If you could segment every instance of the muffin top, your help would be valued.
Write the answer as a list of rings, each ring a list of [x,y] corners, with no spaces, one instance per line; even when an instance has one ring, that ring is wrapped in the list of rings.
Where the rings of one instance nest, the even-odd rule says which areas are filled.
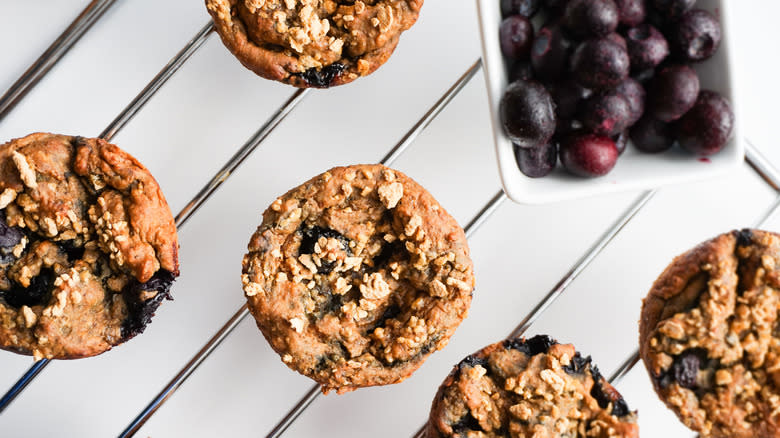
[[[640,353],[658,394],[686,425],[706,437],[728,437],[735,438],[780,435],[777,414],[780,410],[780,339],[778,335],[778,312],[780,308],[780,281],[777,264],[780,259],[780,235],[758,230],[741,230],[724,234],[701,244],[675,259],[657,279],[644,302],[640,322]]]
[[[426,438],[455,437],[513,438],[530,437],[626,437],[635,438],[639,436],[636,413],[630,411],[624,399],[602,376],[589,357],[582,357],[571,344],[559,344],[548,336],[541,335],[528,339],[511,339],[491,345],[466,358],[455,367],[439,389],[434,399],[426,432]]]
[[[141,333],[164,298],[169,298],[168,291],[178,272],[178,242],[173,217],[157,183],[146,168],[121,149],[100,139],[38,133],[0,145],[0,347],[39,358],[71,359],[99,354]]]
[[[409,376],[433,352],[443,347],[467,313],[474,284],[473,269],[464,232],[430,194],[404,174],[380,165],[357,165],[331,169],[278,198],[263,215],[263,221],[249,243],[249,251],[243,262],[243,283],[249,306],[262,332],[287,365],[319,382],[325,392],[333,388],[343,393],[359,387],[395,383]]]
[[[246,67],[263,77],[303,88],[313,87],[322,88],[344,84],[373,72],[389,58],[398,43],[401,33],[411,27],[417,19],[424,0],[206,0],[206,6],[225,45]]]

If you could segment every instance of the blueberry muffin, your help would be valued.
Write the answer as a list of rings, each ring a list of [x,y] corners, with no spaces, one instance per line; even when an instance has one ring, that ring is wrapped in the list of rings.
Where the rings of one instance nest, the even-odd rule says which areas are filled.
[[[263,215],[263,221],[251,239],[243,264],[242,283],[249,307],[266,339],[289,367],[317,381],[325,393],[334,389],[341,393],[361,387],[397,383],[411,375],[431,353],[444,347],[469,310],[474,283],[473,268],[464,231],[428,192],[404,174],[380,165],[357,165],[331,169],[276,199]]]
[[[169,298],[169,289],[178,272],[178,244],[174,220],[158,185],[148,170],[127,153],[103,140],[38,133],[0,145],[0,348],[33,356],[37,359],[73,359],[97,355],[141,333],[164,298]]]
[[[780,339],[778,335],[778,312],[780,308],[780,281],[777,263],[780,259],[780,235],[758,230],[741,230],[724,234],[699,245],[675,259],[655,282],[643,304],[640,323],[640,353],[656,391],[665,404],[674,411],[685,425],[706,437],[780,437]]]
[[[214,21],[216,29],[224,43],[243,65],[260,76],[302,88],[323,88],[345,84],[375,71],[392,55],[402,33],[414,25],[424,0],[206,0],[206,6]]]
[[[466,358],[455,366],[438,391],[433,402],[425,436],[429,438],[458,437],[511,438],[530,437],[548,438],[557,437],[626,437],[639,438],[636,412],[630,411],[624,399],[602,376],[589,357],[582,357],[571,344],[559,344],[547,336],[541,335],[528,339],[512,339],[491,345]]]

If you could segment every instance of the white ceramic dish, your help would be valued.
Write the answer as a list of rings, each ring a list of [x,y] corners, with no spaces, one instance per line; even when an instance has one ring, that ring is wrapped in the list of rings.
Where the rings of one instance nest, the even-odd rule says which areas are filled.
[[[729,6],[725,0],[699,0],[696,6],[712,12],[720,17],[723,28],[723,39],[721,47],[713,58],[695,66],[700,76],[702,89],[711,89],[719,92],[731,101],[736,117],[736,122],[733,139],[720,153],[706,159],[700,159],[676,148],[661,154],[642,154],[629,145],[612,172],[602,178],[586,179],[569,176],[559,165],[554,173],[544,178],[536,179],[528,178],[518,170],[511,142],[504,134],[498,112],[498,106],[507,84],[507,69],[499,44],[499,27],[501,20],[499,0],[477,0],[482,38],[483,56],[495,146],[500,174],[505,192],[515,202],[529,204],[547,203],[613,192],[651,188],[717,176],[733,170],[743,161],[744,147],[740,138],[740,120],[733,76],[731,51],[732,47],[729,20]]]

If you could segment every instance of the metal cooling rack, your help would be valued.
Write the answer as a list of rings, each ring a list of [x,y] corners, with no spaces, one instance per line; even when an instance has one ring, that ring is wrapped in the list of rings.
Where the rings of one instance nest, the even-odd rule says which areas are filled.
[[[0,122],[46,74],[114,4],[117,0],[93,0],[73,22],[9,89],[0,99]],[[643,192],[579,259],[542,300],[533,307],[508,337],[522,336],[533,325],[619,234],[645,207],[660,189]],[[303,100],[312,90],[297,90],[289,97],[256,133],[249,138],[211,179],[185,206],[174,218],[179,230]],[[250,313],[244,304],[204,345],[168,384],[161,389],[118,436],[123,438],[133,436],[185,382]],[[106,128],[99,136],[110,142],[144,107],[155,94],[208,39],[215,29],[209,21],[191,39]],[[476,75],[481,70],[481,60],[476,60],[428,111],[385,156],[379,163],[391,166],[414,141]],[[746,163],[775,191],[780,191],[780,172],[746,139],[747,145]],[[265,437],[280,437],[306,410],[320,394],[319,386],[314,384]],[[42,359],[31,366],[5,394],[0,400],[0,415],[42,373],[50,361]],[[464,228],[469,239],[508,198],[500,189]],[[617,385],[639,361],[637,351],[627,353],[627,358],[608,380]],[[760,228],[780,207],[780,196],[756,221],[755,226]],[[422,437],[422,427],[413,437]]]

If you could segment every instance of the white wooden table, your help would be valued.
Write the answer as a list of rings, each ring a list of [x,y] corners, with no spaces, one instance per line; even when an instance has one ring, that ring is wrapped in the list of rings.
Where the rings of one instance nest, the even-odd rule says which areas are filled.
[[[418,24],[404,36],[393,58],[375,74],[346,87],[312,92],[180,231],[182,275],[174,287],[175,302],[165,303],[144,335],[95,359],[51,363],[0,417],[1,437],[104,437],[117,435],[244,302],[239,279],[241,258],[264,209],[279,194],[333,165],[378,161],[480,55],[474,0],[428,0]],[[433,355],[414,376],[402,384],[318,398],[287,431],[286,436],[410,437],[424,421],[437,386],[460,358],[507,335],[642,194],[636,192],[541,206],[503,205],[470,239],[478,279],[472,310],[446,349]],[[640,300],[671,258],[704,239],[734,228],[752,226],[779,195],[746,165],[727,178],[662,189],[529,330],[528,334],[547,333],[590,354],[607,376],[636,348]],[[209,20],[201,0],[120,0],[0,125],[0,143],[39,130],[96,137],[160,69]],[[294,90],[259,78],[242,68],[213,34],[203,47],[114,140],[150,168],[162,186],[175,215]],[[264,436],[308,390],[312,382],[285,367],[248,318],[226,340],[144,426],[137,436],[165,437]],[[484,82],[478,74],[394,165],[427,187],[464,226],[500,188],[490,132]],[[735,8],[736,73],[740,88],[744,135],[779,168],[780,156],[775,133],[780,89],[776,77],[775,17],[780,16],[780,2],[748,1]],[[7,89],[89,2],[85,0],[0,1],[4,25],[0,29],[0,91]],[[655,397],[643,366],[635,368],[618,386],[632,408],[639,409],[642,436],[692,436]],[[12,385],[33,363],[29,357],[0,353],[0,393]],[[765,228],[780,230],[780,214],[770,220]]]

